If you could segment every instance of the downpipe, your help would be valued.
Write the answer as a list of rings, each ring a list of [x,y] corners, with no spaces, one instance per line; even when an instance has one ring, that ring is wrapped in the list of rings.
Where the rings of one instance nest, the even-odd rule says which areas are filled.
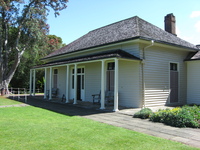
[[[141,64],[142,66],[142,82],[143,96],[143,106],[141,107],[145,108],[146,107],[145,100],[145,78],[144,74],[145,70],[144,66],[145,64],[145,51],[146,49],[151,47],[154,46],[154,40],[151,40],[151,44],[143,48],[143,56]]]

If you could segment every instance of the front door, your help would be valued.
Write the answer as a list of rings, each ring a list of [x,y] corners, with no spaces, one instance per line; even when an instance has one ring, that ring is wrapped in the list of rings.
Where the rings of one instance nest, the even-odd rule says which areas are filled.
[[[77,87],[76,91],[77,90],[76,94],[77,93],[76,97],[77,95],[77,100],[81,100],[81,101],[83,100],[84,102],[84,95],[85,93],[84,88],[85,90],[84,84],[85,86],[84,81],[85,83],[84,78],[84,73],[85,69],[83,67],[81,68],[77,68],[77,77],[76,75],[77,79]],[[72,93],[74,93],[73,91],[75,90],[74,88],[74,69],[72,69],[72,82],[71,82],[72,84]]]
[[[178,89],[179,91],[178,84],[179,84],[178,81],[179,77],[178,79],[178,65],[175,63],[170,63],[170,90],[171,88],[170,97],[170,103],[174,103],[178,102],[179,97],[178,96],[179,94]]]

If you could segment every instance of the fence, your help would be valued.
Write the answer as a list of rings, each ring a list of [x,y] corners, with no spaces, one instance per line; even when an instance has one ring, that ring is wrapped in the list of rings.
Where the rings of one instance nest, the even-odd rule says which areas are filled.
[[[17,99],[18,101],[23,100],[24,100],[26,104],[27,102],[27,97],[29,94],[27,92],[26,88],[9,88],[7,92],[6,91],[6,95],[12,98],[13,99]]]

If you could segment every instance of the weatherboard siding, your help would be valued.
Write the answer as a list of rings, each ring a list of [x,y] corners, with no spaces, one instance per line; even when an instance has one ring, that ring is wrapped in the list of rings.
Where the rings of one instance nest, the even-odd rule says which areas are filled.
[[[170,95],[170,66],[169,68],[170,63],[178,63],[179,69],[179,103],[185,103],[186,99],[186,65],[183,61],[186,57],[188,53],[188,52],[167,49],[161,48],[163,49],[154,46],[146,50],[145,51],[144,71],[145,85],[145,105],[146,107],[151,106],[162,106],[170,103],[169,99]]]
[[[63,94],[66,95],[66,66],[62,67],[55,68],[58,69],[58,79],[57,83],[58,91],[58,97],[61,98],[62,98]]]
[[[141,103],[140,99],[141,99],[140,95],[139,82],[139,62],[125,61],[119,61],[119,94],[118,92],[119,98],[119,104],[120,106],[133,107],[141,107]]]
[[[95,94],[99,94],[99,93],[101,89],[101,62],[93,62],[95,63],[91,63],[85,64],[85,97],[86,101],[91,101],[92,103],[92,95]]]
[[[200,104],[200,87],[199,89],[200,82],[200,62],[199,60],[197,61],[188,61],[187,64],[187,103],[190,104]]]

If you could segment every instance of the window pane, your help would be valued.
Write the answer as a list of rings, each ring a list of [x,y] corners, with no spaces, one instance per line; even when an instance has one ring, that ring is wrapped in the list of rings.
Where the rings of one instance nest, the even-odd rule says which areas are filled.
[[[84,68],[82,68],[82,73],[84,73]]]
[[[78,68],[77,73],[81,73],[81,68]]]
[[[109,63],[108,62],[108,66],[107,70],[114,70],[115,68],[115,63],[113,62]]]
[[[57,88],[57,82],[58,78],[57,80],[57,74],[54,74],[53,77],[53,87],[56,88]]]
[[[72,75],[72,89],[74,89],[74,75]]]
[[[82,75],[82,89],[84,89],[84,75]]]
[[[72,69],[72,73],[74,74],[74,69]]]
[[[58,74],[58,69],[54,69],[54,74]]]
[[[175,71],[177,71],[178,67],[177,69],[177,64],[175,63],[170,63],[170,70]]]

